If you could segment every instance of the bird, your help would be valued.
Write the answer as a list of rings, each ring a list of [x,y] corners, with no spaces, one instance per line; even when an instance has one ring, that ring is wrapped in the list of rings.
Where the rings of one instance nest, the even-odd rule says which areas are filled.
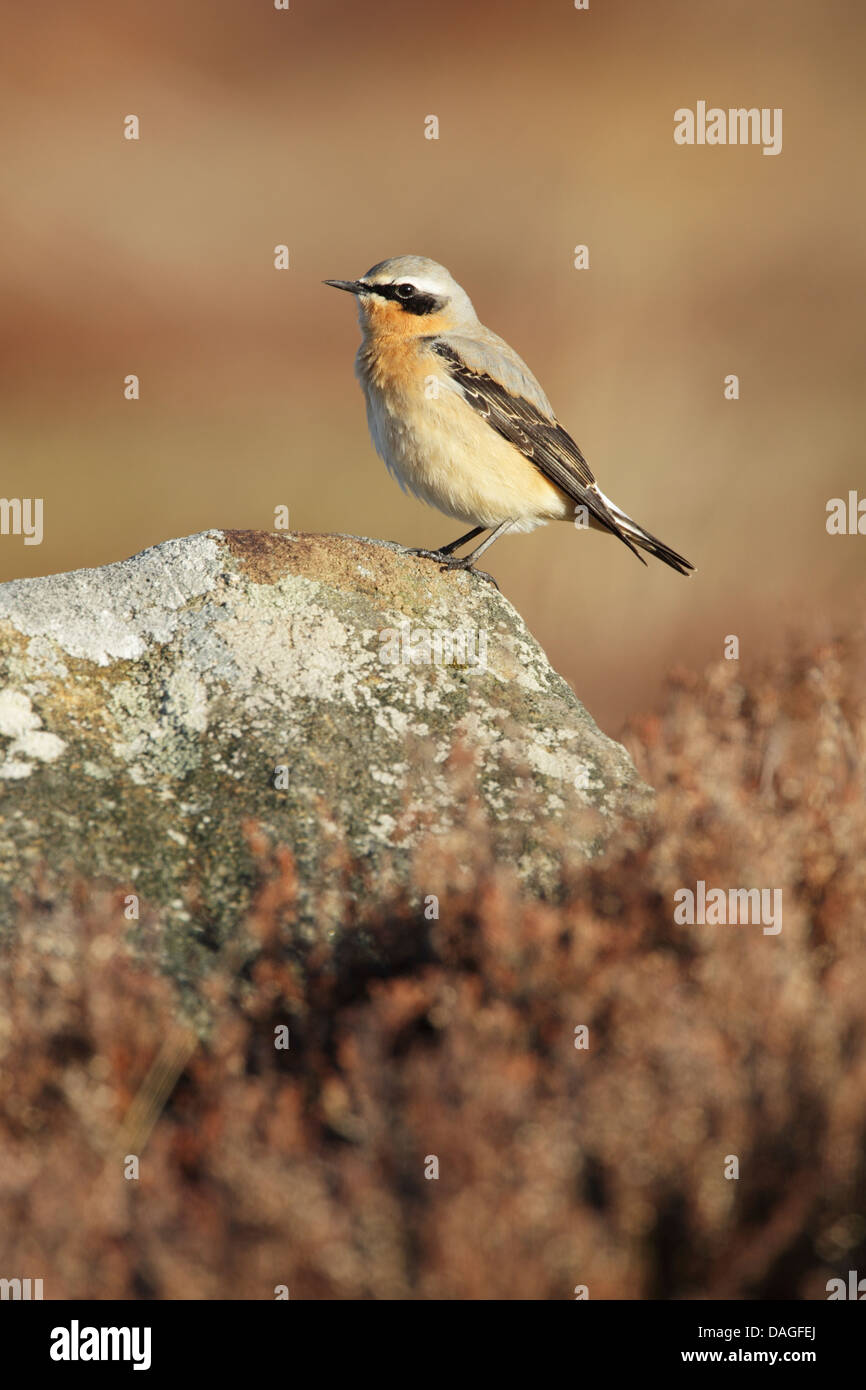
[[[640,525],[603,493],[577,444],[559,422],[540,384],[515,350],[480,322],[468,294],[442,265],[424,256],[402,255],[381,261],[356,280],[325,280],[324,284],[350,293],[357,298],[362,339],[354,365],[366,399],[367,420],[374,447],[402,488],[472,529],[436,550],[415,549],[408,552],[439,561],[441,569],[474,570],[479,557],[504,533],[528,532],[552,520],[567,520],[612,534],[642,561],[641,549],[686,576],[695,566]],[[472,551],[459,556],[454,553],[485,532],[491,533]]]

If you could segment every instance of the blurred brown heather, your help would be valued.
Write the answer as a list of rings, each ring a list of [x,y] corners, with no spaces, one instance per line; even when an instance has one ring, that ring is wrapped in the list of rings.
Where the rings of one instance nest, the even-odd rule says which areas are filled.
[[[124,1182],[117,1130],[175,1019],[168,985],[126,956],[119,905],[91,896],[61,920],[31,903],[0,980],[0,1273],[44,1277],[46,1298],[266,1298],[285,1283],[293,1298],[566,1299],[583,1283],[593,1298],[824,1298],[827,1279],[866,1268],[866,974],[862,944],[866,642],[860,632],[812,650],[795,650],[754,676],[735,661],[673,680],[661,713],[635,722],[628,737],[641,770],[658,789],[658,818],[648,836],[632,832],[602,863],[565,867],[557,904],[521,900],[507,866],[492,863],[468,806],[465,830],[418,857],[418,889],[441,897],[438,923],[399,903],[346,904],[351,934],[374,935],[391,967],[372,979],[369,956],[307,959],[305,988],[288,954],[294,889],[291,855],[262,850],[260,899],[248,925],[261,947],[250,967],[208,984],[220,1019],[212,1040],[190,1055],[142,1153],[141,1182]],[[754,926],[674,926],[673,892],[702,878],[710,885],[782,887],[785,925],[777,938]],[[288,1023],[292,1049],[274,1051],[273,1029]],[[740,1157],[739,1181],[723,1179],[725,1155]],[[577,1024],[590,1026],[590,1050],[573,1048]],[[425,1156],[438,1155],[440,1180],[424,1180]],[[140,936],[159,938],[144,912]]]

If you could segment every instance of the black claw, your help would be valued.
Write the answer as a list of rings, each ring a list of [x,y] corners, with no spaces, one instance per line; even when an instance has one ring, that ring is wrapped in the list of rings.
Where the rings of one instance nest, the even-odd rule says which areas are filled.
[[[446,552],[441,550],[433,551],[420,548],[413,548],[403,547],[403,553],[440,562],[439,567],[442,572],[461,570],[472,573],[492,583],[498,591],[499,585],[493,576],[486,572],[477,569],[472,562],[471,556],[456,558],[448,556]]]
[[[487,572],[476,569],[471,560],[471,556],[460,559],[452,559],[443,561],[439,567],[441,571],[461,570],[469,572],[490,582],[499,590],[499,586],[494,577]]]
[[[403,547],[403,553],[423,558],[427,558],[437,560],[442,558],[442,551],[437,551],[429,550],[421,548],[411,548]]]

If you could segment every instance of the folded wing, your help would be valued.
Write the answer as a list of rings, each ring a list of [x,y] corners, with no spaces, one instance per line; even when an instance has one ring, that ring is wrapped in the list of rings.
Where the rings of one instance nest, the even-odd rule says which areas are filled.
[[[465,399],[497,433],[507,440],[573,501],[584,506],[600,525],[615,535],[644,563],[642,558],[598,488],[591,470],[574,440],[557,422],[545,395],[526,366],[507,349],[508,357],[491,345],[453,337],[432,339],[430,346],[443,361],[451,378],[460,388]],[[485,368],[495,361],[495,374]]]

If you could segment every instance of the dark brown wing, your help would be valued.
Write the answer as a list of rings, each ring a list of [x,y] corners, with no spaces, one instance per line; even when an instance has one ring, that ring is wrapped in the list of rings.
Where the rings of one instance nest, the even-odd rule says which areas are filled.
[[[599,523],[618,537],[640,559],[645,563],[596,489],[595,479],[579,448],[569,434],[557,423],[548,419],[529,401],[513,394],[490,376],[467,365],[455,348],[442,340],[433,340],[429,346],[445,361],[450,376],[460,385],[464,398],[488,423],[491,427],[537,467],[543,475],[574,501],[586,507]]]

